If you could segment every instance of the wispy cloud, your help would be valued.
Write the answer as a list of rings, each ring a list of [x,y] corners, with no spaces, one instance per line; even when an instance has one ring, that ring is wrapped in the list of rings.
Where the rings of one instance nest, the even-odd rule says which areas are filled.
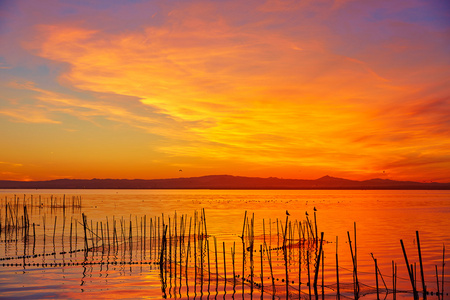
[[[24,104],[17,101],[12,101],[13,105],[12,107],[2,109],[1,114],[6,115],[19,121],[34,123],[47,123],[62,124],[62,119],[61,114],[71,115],[81,119],[94,122],[96,116],[151,132],[157,132],[158,134],[170,136],[178,136],[182,134],[179,131],[182,127],[172,118],[163,113],[157,112],[156,109],[140,103],[140,99],[128,97],[123,100],[124,97],[119,97],[113,94],[97,94],[92,100],[92,96],[87,99],[43,89],[38,87],[32,82],[21,83],[13,82],[8,86],[18,89],[34,92],[35,103],[31,104]],[[125,103],[119,103],[117,98],[121,98]]]
[[[0,165],[5,165],[15,167],[19,167],[23,166],[23,164],[17,163],[8,162],[0,161]]]

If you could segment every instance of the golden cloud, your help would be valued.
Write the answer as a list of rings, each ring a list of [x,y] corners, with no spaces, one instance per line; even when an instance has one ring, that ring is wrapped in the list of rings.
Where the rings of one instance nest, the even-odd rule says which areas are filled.
[[[264,22],[245,25],[236,28],[225,16],[211,17],[214,7],[192,6],[187,11],[180,9],[170,11],[161,27],[149,26],[142,30],[110,33],[69,25],[40,26],[38,38],[29,46],[37,55],[69,66],[60,77],[61,83],[82,92],[127,96],[127,100],[111,101],[104,99],[94,101],[65,96],[40,89],[38,99],[68,113],[72,112],[81,118],[99,115],[171,138],[174,142],[155,146],[163,152],[176,156],[206,157],[265,164],[273,163],[274,159],[282,164],[319,165],[337,169],[344,163],[354,169],[364,170],[368,165],[373,169],[402,155],[397,147],[420,148],[415,138],[423,129],[416,126],[413,137],[403,126],[400,132],[398,125],[402,122],[383,115],[409,87],[405,82],[397,84],[396,79],[384,75],[363,60],[336,54],[326,46],[325,36],[317,37],[307,34],[295,37],[265,28]],[[262,8],[272,11],[283,11],[296,3],[290,1],[272,1]]]

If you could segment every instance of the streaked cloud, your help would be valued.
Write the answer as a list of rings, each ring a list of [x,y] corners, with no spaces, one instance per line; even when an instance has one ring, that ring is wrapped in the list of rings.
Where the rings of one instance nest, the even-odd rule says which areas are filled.
[[[0,164],[3,165],[11,166],[15,167],[19,167],[23,166],[22,164],[18,163],[6,162],[0,161]]]

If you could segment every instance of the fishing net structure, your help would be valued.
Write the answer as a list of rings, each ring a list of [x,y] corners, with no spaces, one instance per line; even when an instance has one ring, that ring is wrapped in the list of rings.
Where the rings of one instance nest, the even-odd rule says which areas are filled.
[[[413,295],[413,290],[400,290],[395,287],[388,288],[384,282],[377,287],[357,280],[357,270],[338,267],[339,272],[347,272],[346,280],[330,280],[330,274],[324,282],[324,272],[330,272],[331,267],[324,264],[323,246],[327,243],[319,233],[315,219],[310,220],[307,215],[305,220],[278,220],[268,228],[264,226],[255,233],[255,219],[245,214],[242,231],[222,242],[208,232],[205,211],[196,212],[192,218],[185,215],[169,217],[113,218],[94,222],[81,212],[81,201],[77,198],[57,200],[52,199],[44,201],[40,199],[20,202],[16,201],[3,203],[0,215],[5,216],[0,222],[0,241],[3,245],[0,266],[5,267],[13,266],[65,267],[92,265],[146,265],[160,276],[161,286],[164,295],[177,298],[206,293],[254,295],[266,299],[310,299],[312,294],[334,299],[338,293],[343,298],[352,299],[376,294],[405,293]],[[78,219],[72,216],[66,221],[66,210],[80,213]],[[41,259],[52,256],[52,262],[48,263]],[[42,226],[36,226],[38,219]],[[395,278],[405,281],[409,279]]]

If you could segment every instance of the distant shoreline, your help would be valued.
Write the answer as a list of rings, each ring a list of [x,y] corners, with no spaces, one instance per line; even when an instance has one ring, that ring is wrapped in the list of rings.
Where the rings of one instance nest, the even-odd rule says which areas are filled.
[[[0,191],[5,190],[278,190],[283,191],[292,190],[290,191],[299,190],[343,190],[352,191],[359,190],[361,191],[365,190],[369,191],[382,190],[393,190],[416,191],[439,191],[439,190],[443,191],[450,190],[450,188],[401,188],[394,187],[390,188],[0,188]]]
[[[283,179],[272,177],[267,178],[235,176],[227,175],[211,175],[207,176],[185,178],[155,179],[146,180],[142,179],[62,179],[43,181],[16,181],[0,180],[0,190],[5,189],[119,189],[198,189],[221,190],[450,190],[450,183],[439,183],[435,182],[425,183],[409,181],[398,181],[386,179],[374,179],[359,181],[325,176],[315,180],[289,179]]]

